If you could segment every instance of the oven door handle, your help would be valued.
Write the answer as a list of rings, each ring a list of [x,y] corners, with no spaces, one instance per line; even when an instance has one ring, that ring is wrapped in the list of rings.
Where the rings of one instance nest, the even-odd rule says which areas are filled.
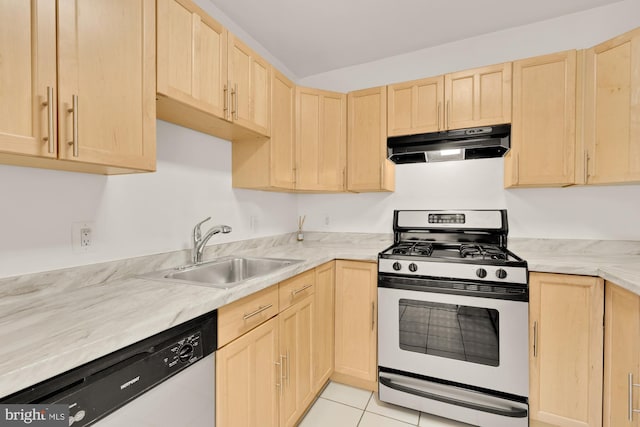
[[[425,398],[475,410],[502,416],[517,418],[523,418],[527,417],[528,413],[527,409],[521,408],[512,408],[508,410],[491,406],[483,405],[467,401],[439,395],[416,389],[395,383],[391,379],[381,376],[380,376],[378,381],[382,384],[392,389]]]

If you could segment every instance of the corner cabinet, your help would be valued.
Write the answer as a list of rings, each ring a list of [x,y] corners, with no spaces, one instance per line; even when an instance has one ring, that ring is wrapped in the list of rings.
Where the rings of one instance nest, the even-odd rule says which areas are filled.
[[[640,29],[636,29],[592,48],[586,51],[585,102],[584,135],[587,163],[587,184],[602,184],[640,182],[640,104]]]
[[[386,117],[387,111],[386,86],[351,92],[347,95],[348,126],[347,149],[347,190],[355,192],[380,191],[395,191],[395,165],[387,159],[387,140]]]
[[[339,192],[345,190],[346,171],[347,111],[346,94],[301,87],[296,87],[296,145],[295,188],[299,191],[334,191]]]
[[[530,395],[529,401],[530,419],[560,427],[597,427],[602,425],[602,408],[604,284],[602,279],[594,277],[539,273],[530,273]]]
[[[155,0],[97,0],[89,3],[70,0],[58,0],[56,15],[55,2],[36,1],[28,2],[3,2],[0,6],[3,31],[0,37],[0,81],[11,91],[0,99],[0,161],[8,164],[95,173],[113,174],[155,170]]]
[[[331,379],[361,388],[377,391],[377,263],[336,260],[335,329],[335,371]]]
[[[505,187],[548,186],[566,186],[576,183],[575,168],[576,151],[577,61],[577,52],[573,50],[513,62],[513,116],[511,136],[511,148],[505,157]]]
[[[640,383],[640,296],[624,289],[610,282],[606,282],[605,308],[604,359],[604,386],[603,423],[604,427],[635,427],[640,426],[640,414],[634,410],[640,409],[640,389],[636,384]]]

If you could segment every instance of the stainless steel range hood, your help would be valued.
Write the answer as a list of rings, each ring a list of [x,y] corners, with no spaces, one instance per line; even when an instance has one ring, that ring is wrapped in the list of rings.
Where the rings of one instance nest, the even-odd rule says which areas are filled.
[[[510,124],[462,129],[414,135],[394,137],[389,137],[387,141],[388,158],[396,164],[412,163],[433,162],[501,157],[510,149]]]

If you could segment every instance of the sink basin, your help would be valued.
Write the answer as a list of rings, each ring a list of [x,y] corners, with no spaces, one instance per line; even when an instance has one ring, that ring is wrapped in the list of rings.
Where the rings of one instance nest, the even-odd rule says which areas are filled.
[[[176,281],[182,281],[200,285],[226,289],[239,285],[248,279],[268,274],[289,266],[302,262],[301,260],[268,258],[226,257],[203,263],[154,272],[144,275],[146,277]]]

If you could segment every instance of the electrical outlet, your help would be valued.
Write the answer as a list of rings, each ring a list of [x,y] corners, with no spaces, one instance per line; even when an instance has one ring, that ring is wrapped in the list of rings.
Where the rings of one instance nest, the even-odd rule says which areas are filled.
[[[95,244],[95,223],[88,221],[78,222],[72,223],[72,245],[73,251],[79,253],[92,251]]]
[[[325,227],[329,227],[330,225],[330,217],[327,213],[326,215],[325,213],[324,222]]]
[[[92,240],[92,229],[88,227],[85,227],[80,229],[80,247],[87,247],[91,246]]]

